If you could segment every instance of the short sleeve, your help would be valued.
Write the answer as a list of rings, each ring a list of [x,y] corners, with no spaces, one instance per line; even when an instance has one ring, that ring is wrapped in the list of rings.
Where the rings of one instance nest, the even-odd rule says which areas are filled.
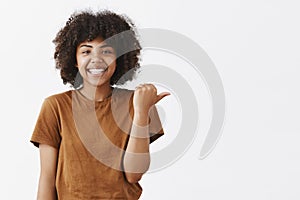
[[[53,104],[49,98],[46,98],[43,103],[36,123],[30,142],[31,142],[37,147],[39,147],[39,144],[46,144],[54,147],[58,149],[59,148],[61,139],[60,134],[60,127],[58,111],[57,107],[54,102]]]
[[[149,125],[150,139],[150,143],[154,142],[156,140],[164,134],[164,131],[162,127],[161,121],[158,114],[156,106],[154,105],[150,110],[149,115],[150,121]]]

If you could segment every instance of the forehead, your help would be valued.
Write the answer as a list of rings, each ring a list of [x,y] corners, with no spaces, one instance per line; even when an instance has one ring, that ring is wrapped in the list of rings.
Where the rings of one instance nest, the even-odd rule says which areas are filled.
[[[107,43],[102,37],[98,37],[92,40],[87,40],[83,42],[78,45],[79,48],[83,46],[90,46],[92,47],[101,45],[102,46],[107,45]]]

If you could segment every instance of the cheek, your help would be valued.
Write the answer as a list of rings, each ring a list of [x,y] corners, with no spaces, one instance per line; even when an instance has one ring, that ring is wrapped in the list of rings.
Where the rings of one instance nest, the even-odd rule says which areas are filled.
[[[116,65],[116,58],[114,57],[107,57],[105,58],[104,59],[106,64],[109,65]]]
[[[80,68],[84,68],[89,64],[90,60],[90,58],[84,57],[77,57],[77,67]]]

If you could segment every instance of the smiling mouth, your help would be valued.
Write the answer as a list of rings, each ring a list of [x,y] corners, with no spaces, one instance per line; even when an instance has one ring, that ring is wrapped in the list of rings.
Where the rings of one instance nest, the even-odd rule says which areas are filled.
[[[104,73],[106,71],[107,71],[108,68],[90,68],[92,69],[87,69],[87,72],[93,75],[98,75]]]

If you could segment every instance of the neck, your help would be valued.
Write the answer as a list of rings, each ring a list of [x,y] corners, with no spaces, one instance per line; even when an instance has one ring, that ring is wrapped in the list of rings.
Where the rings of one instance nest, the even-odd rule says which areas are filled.
[[[111,88],[110,84],[107,84],[99,86],[95,86],[87,84],[83,84],[85,85],[80,89],[79,88],[79,92],[87,98],[94,101],[102,101],[111,95],[112,91],[112,86]]]

